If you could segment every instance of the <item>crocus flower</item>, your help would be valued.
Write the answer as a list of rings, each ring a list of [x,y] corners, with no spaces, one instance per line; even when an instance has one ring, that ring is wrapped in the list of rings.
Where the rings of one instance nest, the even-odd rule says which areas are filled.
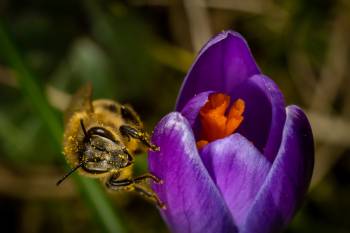
[[[273,81],[261,73],[244,38],[236,32],[226,31],[211,39],[201,50],[185,79],[178,97],[175,111],[168,114],[157,124],[152,139],[161,149],[157,152],[149,152],[149,170],[163,180],[163,184],[154,184],[152,188],[167,207],[159,211],[173,233],[230,233],[234,232],[247,233],[268,233],[281,231],[291,219],[298,208],[306,192],[312,175],[314,155],[313,137],[308,120],[302,110],[294,105],[286,106],[281,92]]]

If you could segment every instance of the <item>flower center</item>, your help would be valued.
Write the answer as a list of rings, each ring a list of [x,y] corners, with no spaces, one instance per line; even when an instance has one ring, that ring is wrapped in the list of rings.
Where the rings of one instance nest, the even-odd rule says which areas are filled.
[[[245,107],[245,102],[241,99],[237,99],[232,105],[228,112],[227,109],[230,103],[230,96],[226,95],[222,93],[214,93],[209,95],[208,100],[205,104],[200,110],[200,118],[201,126],[200,139],[197,143],[197,148],[200,149],[212,141],[223,138],[231,134],[239,127],[243,120],[243,114]]]

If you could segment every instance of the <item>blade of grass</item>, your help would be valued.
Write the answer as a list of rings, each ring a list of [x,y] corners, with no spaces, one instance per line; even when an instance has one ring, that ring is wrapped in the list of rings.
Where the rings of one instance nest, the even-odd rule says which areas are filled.
[[[46,125],[55,147],[58,154],[60,154],[61,148],[61,142],[63,133],[63,129],[58,116],[50,106],[39,84],[38,80],[29,72],[10,39],[4,28],[4,24],[0,22],[0,53],[4,60],[15,70],[18,83],[19,83],[24,95],[41,118]],[[91,208],[98,221],[106,232],[120,233],[125,232],[120,220],[117,215],[105,193],[95,181],[74,175],[74,179],[85,199]]]

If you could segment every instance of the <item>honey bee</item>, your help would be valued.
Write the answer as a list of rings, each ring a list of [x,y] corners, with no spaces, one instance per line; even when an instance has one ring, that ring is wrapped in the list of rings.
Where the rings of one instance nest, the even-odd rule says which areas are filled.
[[[137,114],[130,106],[121,104],[112,100],[100,99],[92,101],[92,86],[89,84],[84,86],[74,95],[68,108],[65,114],[65,127],[63,145],[63,152],[67,161],[72,168],[64,177],[57,182],[57,186],[70,175],[76,171],[83,175],[94,178],[99,178],[108,189],[117,191],[122,190],[131,191],[135,191],[153,201],[161,208],[165,207],[154,192],[142,186],[145,180],[152,180],[157,183],[162,183],[160,179],[149,173],[143,175],[132,179],[132,169],[135,151],[146,147],[152,150],[159,150],[158,147],[150,142],[148,134],[144,131],[142,122]]]

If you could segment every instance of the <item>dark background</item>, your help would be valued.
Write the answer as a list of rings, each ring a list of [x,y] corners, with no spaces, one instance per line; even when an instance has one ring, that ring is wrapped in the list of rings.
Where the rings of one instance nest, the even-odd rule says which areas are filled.
[[[213,35],[223,30],[233,29],[245,36],[261,69],[281,87],[288,104],[297,104],[303,107],[308,115],[312,125],[316,142],[316,156],[315,169],[311,187],[303,206],[287,229],[287,233],[326,232],[342,233],[350,232],[350,91],[349,67],[350,11],[350,2],[345,0],[290,0],[284,1],[260,0],[195,0],[191,1],[161,0],[88,1],[0,0],[0,11],[2,25],[23,62],[45,94],[56,115],[60,117],[73,92],[89,80],[94,84],[94,98],[109,98],[133,105],[150,132],[159,119],[174,108],[175,99],[184,76],[193,60],[195,52]],[[63,156],[55,146],[44,122],[38,115],[38,109],[26,94],[26,84],[19,85],[18,78],[21,74],[8,60],[13,53],[2,39],[0,58],[0,232],[102,232],[97,215],[81,197],[81,191],[70,178],[59,189],[54,184],[64,173]],[[117,211],[119,220],[127,232],[168,232],[155,206],[136,196],[131,194],[108,194],[113,210]],[[142,172],[146,166],[146,156],[141,154],[137,171]]]

